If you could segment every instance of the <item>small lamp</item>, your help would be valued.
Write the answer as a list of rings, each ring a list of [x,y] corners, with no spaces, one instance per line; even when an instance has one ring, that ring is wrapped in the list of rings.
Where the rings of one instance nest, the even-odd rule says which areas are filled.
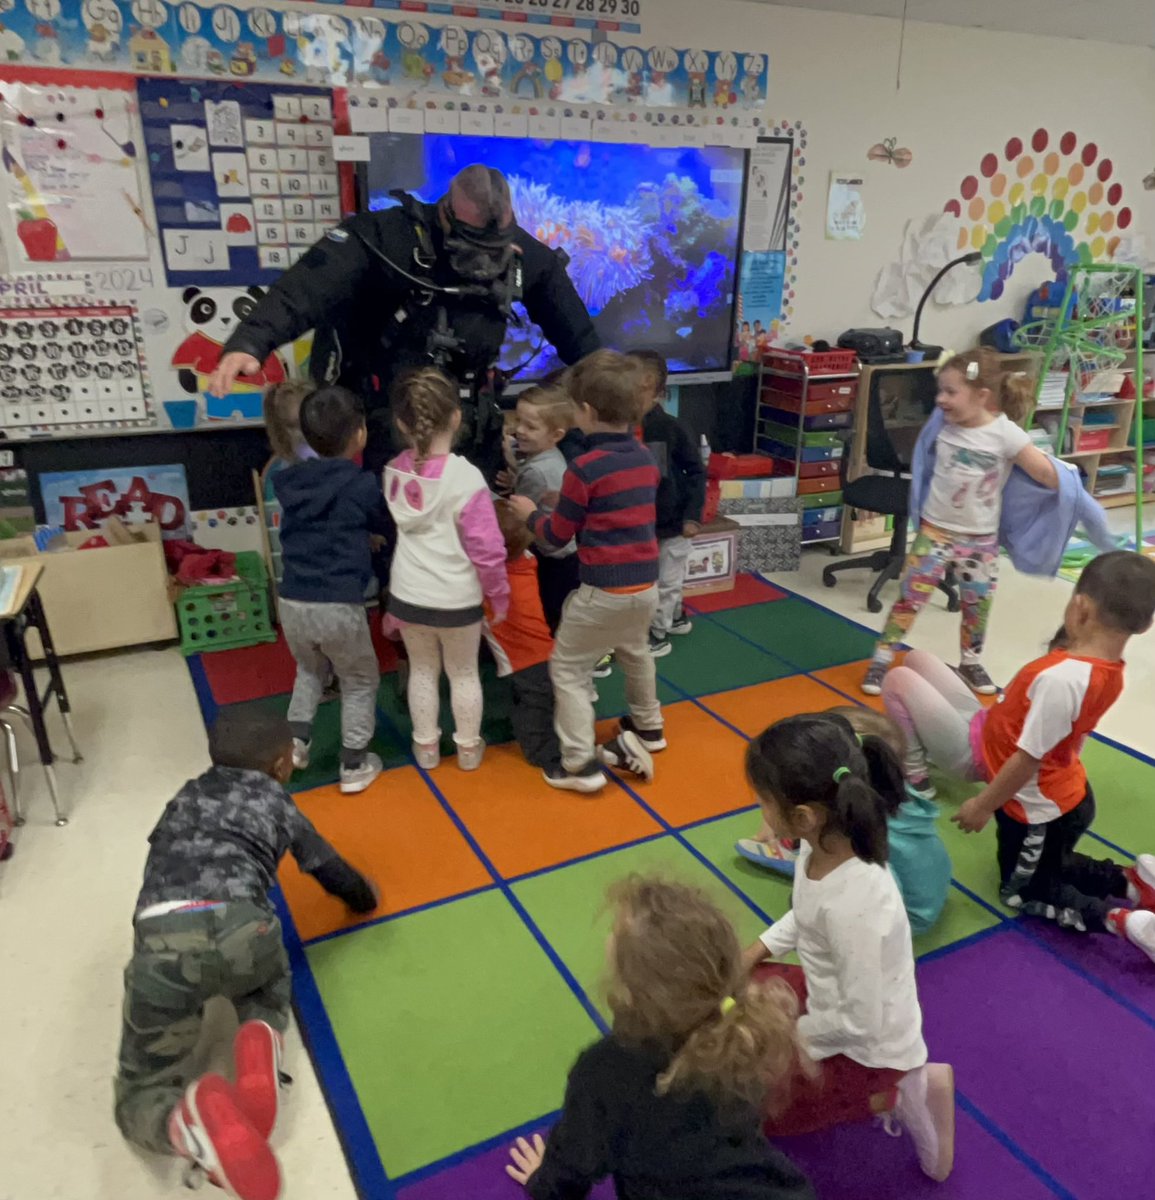
[[[915,312],[910,348],[922,352],[925,360],[936,360],[941,354],[944,347],[924,344],[919,341],[919,328],[924,307],[942,278],[958,265],[963,264],[974,265],[982,260],[982,254],[976,250],[949,261],[934,277],[921,296]]]

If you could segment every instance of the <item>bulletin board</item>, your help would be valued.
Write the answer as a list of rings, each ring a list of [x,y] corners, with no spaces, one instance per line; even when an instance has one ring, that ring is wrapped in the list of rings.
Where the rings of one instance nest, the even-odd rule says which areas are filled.
[[[341,218],[338,169],[333,156],[333,108],[330,93],[255,84],[234,84],[144,79],[139,82],[139,98],[155,207],[169,286],[206,284],[242,286],[271,283]]]
[[[18,82],[6,82],[0,92],[0,152],[5,236],[10,262],[15,269],[57,262],[133,261],[147,259],[149,222],[138,167],[139,146],[133,134],[135,109],[134,80],[127,79],[96,88],[68,86],[41,86]]]

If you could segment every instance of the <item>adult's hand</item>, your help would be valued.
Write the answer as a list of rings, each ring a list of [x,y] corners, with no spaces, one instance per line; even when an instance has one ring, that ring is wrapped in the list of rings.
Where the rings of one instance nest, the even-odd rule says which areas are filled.
[[[226,397],[231,391],[233,385],[239,375],[251,375],[259,373],[261,369],[261,362],[253,356],[244,352],[235,351],[226,354],[220,359],[207,387],[209,393],[220,398]]]

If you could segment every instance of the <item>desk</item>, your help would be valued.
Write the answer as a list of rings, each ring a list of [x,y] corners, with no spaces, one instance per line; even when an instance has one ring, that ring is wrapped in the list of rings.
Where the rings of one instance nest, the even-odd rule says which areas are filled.
[[[53,764],[55,760],[46,725],[46,705],[55,697],[73,753],[73,763],[82,761],[71,726],[70,707],[48,625],[37,587],[45,567],[39,563],[21,564],[21,577],[7,610],[0,612],[0,628],[10,668],[17,673],[23,686],[27,708],[10,704],[9,709],[26,720],[35,738],[47,781],[58,827],[67,824],[67,817],[62,815]],[[48,688],[40,693],[26,644],[26,636],[30,626],[38,632],[49,677]],[[13,739],[8,737],[14,815],[17,824],[23,823],[17,792],[18,766],[15,757]]]

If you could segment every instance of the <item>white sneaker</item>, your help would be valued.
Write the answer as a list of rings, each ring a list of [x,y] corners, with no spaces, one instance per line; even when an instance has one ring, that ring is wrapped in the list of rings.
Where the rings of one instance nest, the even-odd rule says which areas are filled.
[[[651,781],[654,776],[654,766],[652,756],[640,736],[631,730],[622,729],[618,736],[598,747],[598,757],[601,763],[612,768],[624,769],[647,781]]]
[[[354,794],[362,792],[368,788],[381,773],[383,769],[383,762],[375,753],[367,752],[361,765],[354,768],[341,767],[339,789],[342,794]]]
[[[478,769],[482,762],[486,747],[484,739],[479,739],[471,745],[457,745],[457,766],[464,771],[473,771]]]
[[[438,767],[441,761],[440,748],[440,742],[423,743],[413,740],[411,744],[413,756],[419,768],[429,771]]]
[[[930,1063],[908,1073],[898,1084],[898,1099],[893,1115],[912,1137],[922,1171],[937,1182],[946,1181],[953,1168],[955,1132],[955,1090],[953,1069],[949,1064]]]
[[[309,766],[310,758],[310,743],[297,738],[293,738],[292,757],[293,766],[295,770],[304,770]]]
[[[1155,913],[1143,909],[1129,910],[1120,908],[1112,910],[1107,919],[1108,925],[1127,940],[1145,953],[1155,963]]]

